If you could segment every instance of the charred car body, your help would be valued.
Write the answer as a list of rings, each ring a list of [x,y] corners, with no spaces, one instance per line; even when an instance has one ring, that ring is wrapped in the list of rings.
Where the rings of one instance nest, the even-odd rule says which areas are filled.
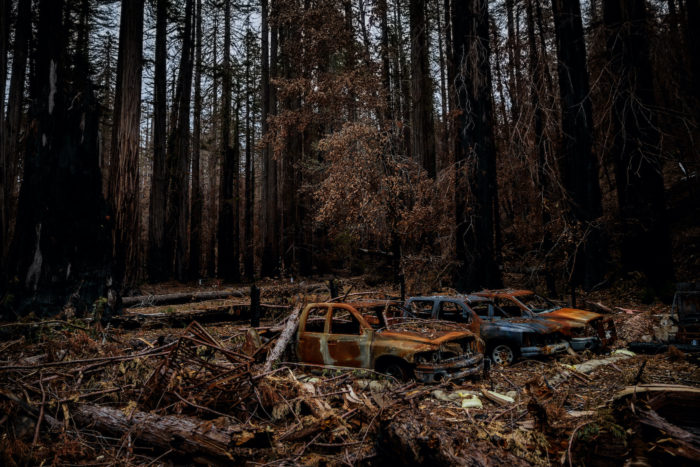
[[[684,352],[700,353],[700,285],[688,284],[679,284],[679,288],[675,293],[671,310],[671,321],[678,327],[675,336],[663,342],[633,342],[628,345],[631,350],[642,353],[657,353],[666,352],[671,345]]]
[[[400,379],[405,379],[414,375],[418,380],[428,383],[448,379],[458,379],[482,373],[484,362],[484,344],[478,335],[455,326],[435,325],[418,327],[392,318],[388,324],[384,312],[393,306],[400,310],[399,304],[385,301],[352,303],[319,303],[307,305],[301,313],[295,346],[297,359],[303,363],[335,367],[372,369],[390,374]]]
[[[603,349],[614,343],[617,337],[616,329],[612,318],[596,313],[579,309],[562,307],[547,299],[527,290],[503,289],[499,290],[485,290],[474,294],[493,300],[499,307],[512,316],[520,316],[528,318],[540,318],[562,324],[562,332],[570,343],[572,349],[578,351]]]
[[[472,332],[479,333],[486,345],[486,352],[495,364],[510,364],[519,356],[530,357],[554,354],[566,351],[569,345],[561,331],[563,327],[557,323],[539,319],[511,317],[490,299],[473,295],[465,296],[435,296],[413,297],[407,300],[404,306],[404,317],[425,320],[442,320],[460,323]]]

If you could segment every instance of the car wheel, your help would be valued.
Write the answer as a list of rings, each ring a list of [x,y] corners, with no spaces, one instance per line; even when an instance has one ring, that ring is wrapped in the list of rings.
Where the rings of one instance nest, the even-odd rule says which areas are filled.
[[[491,359],[495,365],[508,365],[512,363],[515,359],[515,354],[513,350],[509,345],[505,344],[498,344],[491,350]]]
[[[399,381],[405,381],[409,379],[409,372],[405,365],[397,362],[392,362],[384,368],[384,373],[385,373],[393,377]]]

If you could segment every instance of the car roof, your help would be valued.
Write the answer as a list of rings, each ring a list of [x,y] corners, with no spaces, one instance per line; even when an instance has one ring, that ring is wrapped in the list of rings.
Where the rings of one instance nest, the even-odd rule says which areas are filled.
[[[517,296],[530,295],[534,293],[533,291],[522,289],[515,289],[508,288],[504,289],[492,289],[494,290],[485,289],[475,293],[479,294],[499,296]]]
[[[442,295],[422,296],[412,297],[408,300],[428,300],[433,301],[437,300],[454,301],[464,301],[469,303],[476,302],[481,302],[490,301],[489,298],[469,294],[467,295]]]

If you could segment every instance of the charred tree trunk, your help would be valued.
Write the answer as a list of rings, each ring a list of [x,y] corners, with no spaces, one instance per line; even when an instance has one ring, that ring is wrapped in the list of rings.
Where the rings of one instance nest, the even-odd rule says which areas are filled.
[[[387,0],[378,0],[376,6],[377,13],[379,17],[381,35],[380,40],[381,70],[382,84],[385,94],[385,98],[384,119],[388,121],[393,120],[392,95],[390,75],[390,61],[388,21],[388,9]]]
[[[201,133],[202,98],[201,92],[202,58],[202,0],[197,0],[196,11],[196,33],[194,100],[194,107],[192,152],[192,178],[190,232],[190,244],[189,277],[195,279],[201,275],[202,251],[201,247],[203,242],[202,229],[203,196],[200,181]]]
[[[76,70],[76,80],[69,84],[65,78],[64,51],[58,39],[64,34],[62,22],[63,1],[57,0],[40,0],[39,5],[39,39],[36,47],[35,96],[32,106],[22,184],[19,201],[16,235],[10,260],[12,276],[19,279],[13,286],[14,302],[5,304],[16,316],[32,311],[38,314],[58,311],[65,306],[73,307],[79,314],[88,311],[99,297],[107,296],[106,286],[110,272],[110,233],[106,206],[102,196],[98,144],[98,106],[85,70]]]
[[[154,103],[153,118],[154,122],[153,143],[153,171],[151,185],[149,216],[148,275],[150,281],[155,282],[166,280],[170,269],[166,264],[165,218],[167,205],[166,138],[167,127],[166,123],[167,107],[166,63],[167,59],[166,45],[167,39],[167,18],[168,0],[157,0],[156,9],[155,64],[154,77]]]
[[[603,16],[608,35],[607,42],[611,73],[614,78],[612,119],[616,132],[611,151],[615,164],[615,174],[623,237],[621,243],[622,263],[625,270],[644,272],[650,285],[658,290],[673,280],[673,268],[668,227],[665,210],[665,197],[660,154],[659,130],[656,122],[655,103],[649,49],[646,6],[643,0],[622,1],[618,0],[604,0],[603,5]]]
[[[264,163],[264,186],[263,207],[264,211],[263,234],[263,251],[261,269],[261,276],[273,276],[276,272],[279,253],[276,247],[278,245],[276,224],[277,216],[277,175],[276,164],[269,143],[263,142],[262,155]],[[263,139],[267,136],[269,128],[268,119],[271,104],[270,93],[270,72],[268,0],[261,0],[261,90],[261,122]]]
[[[506,0],[505,3],[507,19],[507,38],[506,47],[509,60],[509,91],[511,106],[511,126],[519,126],[521,97],[520,93],[522,80],[522,75],[519,44],[519,40],[516,34],[515,19],[515,11],[514,0]]]
[[[5,184],[6,179],[5,172],[8,159],[5,153],[6,149],[5,138],[5,126],[3,121],[5,105],[5,96],[9,34],[9,21],[11,5],[9,0],[0,0],[0,182],[2,182],[2,187],[0,187],[0,261],[5,265],[4,258],[5,245],[9,231],[9,213],[6,209],[5,197],[7,196]],[[0,288],[4,283],[3,276],[0,272]]]
[[[432,81],[430,76],[428,42],[425,11],[426,7],[426,0],[410,0],[409,5],[411,48],[411,101],[412,153],[414,158],[419,161],[430,177],[434,178],[436,174],[436,164],[433,109]]]
[[[119,287],[126,288],[137,282],[139,273],[139,264],[138,260],[140,223],[139,190],[139,156],[142,61],[143,22],[143,2],[136,0],[123,0],[121,14],[118,69],[112,144],[112,159],[110,179],[110,194],[114,219],[114,231],[115,279]]]
[[[0,262],[7,267],[8,247],[12,241],[13,221],[15,216],[17,183],[20,165],[20,155],[23,151],[20,147],[20,136],[23,117],[23,104],[29,42],[31,34],[31,0],[19,0],[17,8],[17,18],[15,26],[12,67],[7,105],[7,121],[0,123],[5,126],[5,131],[0,143],[2,147],[2,157],[0,161],[2,176],[0,180],[4,186],[0,189],[3,203],[0,207],[3,216],[0,234]],[[5,271],[4,265],[0,270],[0,286],[3,282],[2,275]]]
[[[237,178],[236,170],[238,155],[237,148],[232,148],[230,143],[231,123],[231,117],[232,73],[230,61],[231,11],[231,0],[225,0],[224,31],[224,43],[222,73],[222,133],[221,137],[222,155],[222,165],[220,187],[218,238],[218,276],[227,281],[238,282],[240,278],[239,264],[238,239],[235,226],[239,220],[234,214],[238,201],[237,186],[235,182]]]
[[[189,157],[190,127],[190,109],[193,67],[193,50],[192,25],[194,0],[188,0],[185,9],[185,20],[180,63],[175,99],[175,106],[171,119],[174,125],[171,131],[168,147],[167,165],[168,177],[168,194],[166,214],[166,255],[168,267],[173,267],[174,277],[183,282],[187,278],[188,218],[188,179]]]
[[[605,271],[605,253],[601,243],[601,232],[596,223],[602,214],[601,193],[599,183],[599,167],[597,159],[592,151],[592,108],[586,60],[586,51],[579,0],[552,0],[557,44],[560,96],[562,115],[562,146],[559,164],[563,185],[566,191],[569,214],[580,227],[583,243],[579,249],[580,253],[574,254],[573,263],[572,286],[580,285],[589,290],[600,281]]]
[[[245,89],[246,87],[245,134],[245,197],[244,201],[245,205],[244,246],[244,272],[246,280],[251,281],[254,279],[254,240],[253,236],[254,214],[253,210],[254,206],[254,191],[252,134],[251,121],[254,113],[251,109],[252,103],[251,94],[254,87],[253,79],[251,75],[251,67],[253,58],[250,51],[251,45],[253,38],[252,33],[246,35]]]
[[[395,7],[395,22],[397,30],[396,33],[395,47],[398,58],[398,83],[400,83],[398,96],[400,104],[402,125],[400,128],[403,145],[401,152],[409,157],[414,157],[418,160],[419,156],[412,154],[412,128],[410,127],[412,118],[411,111],[411,80],[409,66],[403,44],[404,30],[402,14],[401,2],[397,1]]]
[[[543,236],[542,249],[545,256],[545,281],[550,295],[556,295],[556,288],[548,253],[552,246],[552,240],[549,225],[551,217],[546,201],[550,198],[550,191],[551,182],[546,171],[547,161],[547,141],[544,134],[545,124],[545,115],[541,97],[544,93],[543,82],[543,59],[540,55],[536,40],[533,0],[527,0],[526,11],[527,9],[528,43],[530,57],[529,64],[529,69],[531,80],[530,98],[534,113],[535,148],[537,153],[537,179],[541,203],[540,210]]]
[[[700,88],[697,84],[700,80],[700,47],[697,46],[700,42],[700,0],[685,0],[685,6],[687,22],[684,28],[686,39],[687,50],[692,72],[692,82],[696,83],[694,88],[696,102],[695,109],[695,113],[696,125],[700,125]]]
[[[493,133],[493,111],[490,61],[488,0],[466,0],[454,4],[453,28],[454,58],[457,66],[456,87],[457,108],[462,112],[459,118],[455,152],[456,166],[456,204],[457,260],[461,262],[456,275],[456,286],[458,290],[467,291],[487,287],[498,287],[501,283],[501,275],[496,259],[498,255],[495,239],[495,225],[499,220],[497,216],[496,154]]]
[[[274,262],[273,267],[273,272],[275,275],[279,274],[282,262],[281,247],[282,243],[281,216],[280,218],[282,202],[280,198],[281,194],[280,185],[280,162],[275,158],[269,145],[268,144],[269,156],[272,160],[273,179],[269,182],[274,186],[271,187],[274,200],[274,216],[272,240],[273,244],[271,257]],[[277,21],[271,25],[270,32],[270,79],[278,77],[279,45],[279,27]],[[279,105],[276,86],[270,85],[269,90],[270,97],[269,110],[269,115],[276,115],[279,109]],[[277,0],[271,0],[270,5],[270,14],[274,16],[276,14]]]
[[[293,125],[289,129],[285,144],[285,150],[281,159],[281,169],[282,223],[281,227],[283,264],[287,274],[294,274],[297,269],[302,226],[298,225],[301,220],[299,214],[299,194],[297,183],[297,173],[302,152],[303,134]],[[281,74],[285,79],[290,80],[298,77],[297,65],[293,60],[293,55],[299,39],[298,26],[287,21],[280,25],[280,48]],[[282,103],[283,111],[292,112],[298,111],[302,103],[297,95],[287,95]]]
[[[446,64],[444,41],[444,31],[447,26],[443,26],[441,18],[440,3],[435,4],[437,9],[436,15],[437,21],[438,41],[439,63],[440,89],[441,111],[442,136],[441,141],[441,148],[440,152],[442,159],[438,165],[438,169],[449,164],[446,160],[445,156],[448,152],[449,132],[447,123],[448,119],[447,89]]]
[[[218,219],[219,210],[218,199],[221,177],[218,172],[218,169],[221,158],[221,153],[215,150],[210,152],[208,163],[209,195],[208,205],[209,207],[209,245],[207,259],[207,273],[210,278],[216,276],[218,227],[219,217]],[[214,10],[213,44],[212,51],[212,60],[214,71],[212,78],[212,113],[213,117],[212,128],[215,143],[217,142],[216,137],[218,133],[218,114],[219,84],[220,74],[218,70],[218,11]]]

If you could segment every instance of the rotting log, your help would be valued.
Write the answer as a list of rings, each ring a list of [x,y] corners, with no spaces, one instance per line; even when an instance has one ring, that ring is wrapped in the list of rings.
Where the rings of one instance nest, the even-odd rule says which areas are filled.
[[[227,423],[219,424],[191,417],[166,415],[162,416],[140,411],[127,412],[119,409],[87,404],[80,404],[71,409],[72,418],[80,426],[88,426],[102,433],[109,433],[120,437],[128,433],[139,441],[164,450],[172,450],[173,453],[213,459],[238,460],[252,456],[252,448],[269,448],[269,438],[265,430]]]

